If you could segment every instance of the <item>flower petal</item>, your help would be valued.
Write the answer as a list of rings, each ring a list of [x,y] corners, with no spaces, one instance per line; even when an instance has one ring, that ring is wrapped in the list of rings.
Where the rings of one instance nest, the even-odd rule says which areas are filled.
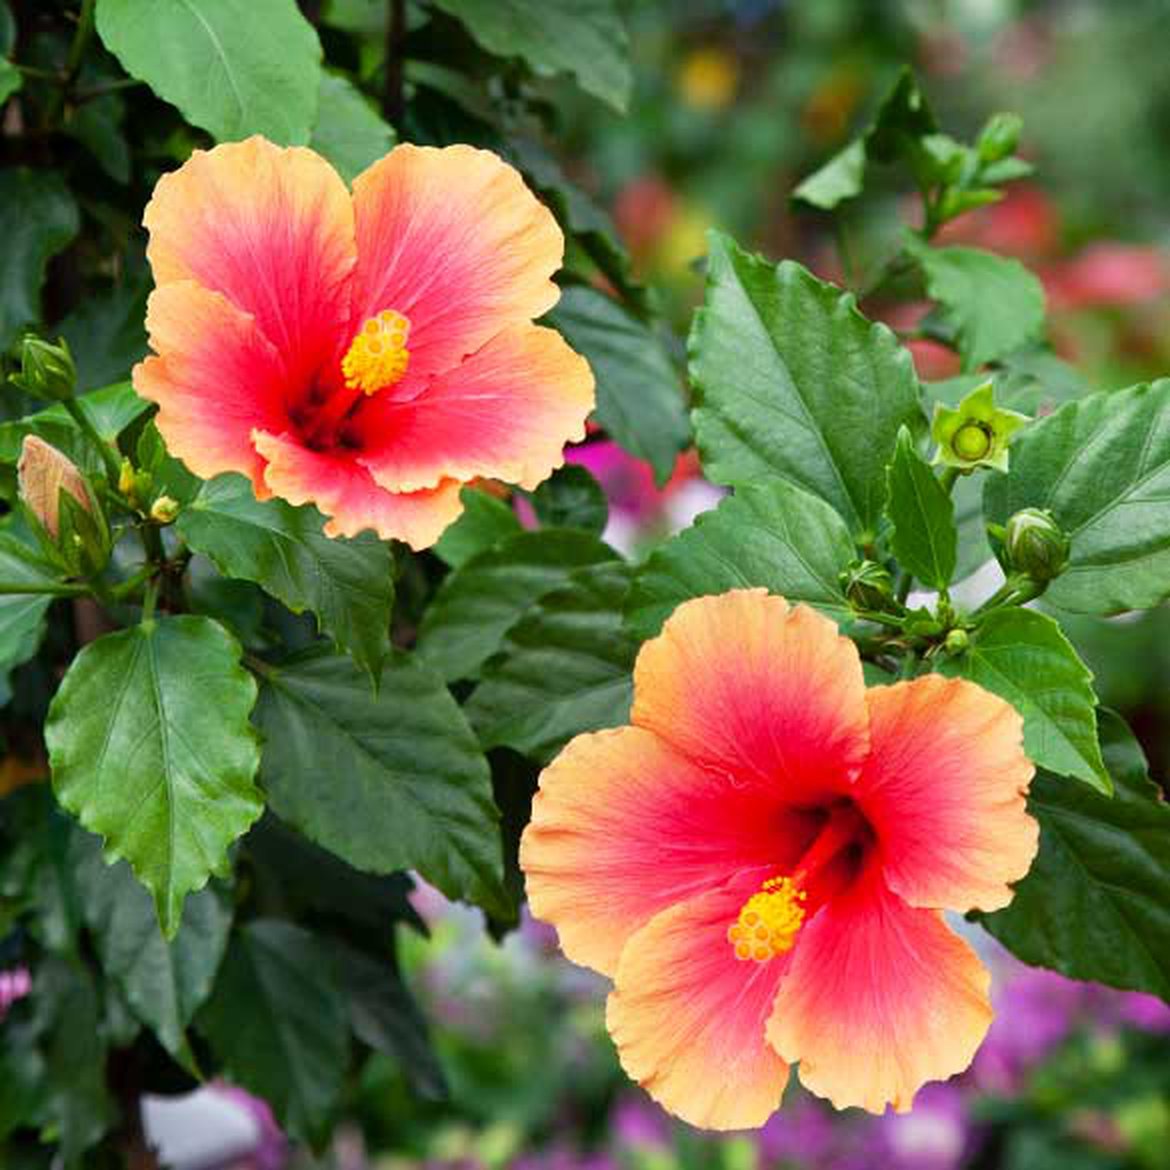
[[[410,364],[404,387],[450,369],[507,326],[532,320],[553,307],[560,293],[549,277],[561,266],[564,238],[553,217],[526,186],[517,171],[491,152],[462,145],[439,148],[401,144],[361,174],[353,184],[358,253],[351,332],[382,309],[394,309],[410,319]],[[396,398],[411,397],[404,389],[397,388]]]
[[[394,491],[411,491],[433,486],[446,476],[466,481],[479,477],[494,478],[532,490],[562,464],[565,444],[585,437],[585,420],[594,405],[593,375],[586,360],[572,350],[556,330],[523,324],[504,330],[459,365],[436,377],[418,397],[407,402],[377,395],[362,407],[356,425],[367,441],[362,459],[380,485]]]
[[[695,599],[678,607],[658,638],[643,646],[634,671],[635,694],[631,722],[654,731],[694,761],[732,772],[741,784],[753,779],[778,787],[787,800],[799,804],[847,790],[863,760],[868,744],[864,681],[859,656],[852,642],[840,636],[833,622],[802,605],[791,609],[785,600],[755,588]]]
[[[256,322],[221,295],[190,281],[174,281],[157,288],[149,297],[146,321],[150,344],[158,356],[149,357],[135,367],[132,380],[138,394],[160,405],[156,421],[170,451],[203,479],[233,470],[250,476],[259,494],[266,495],[262,477],[264,462],[252,445],[251,434],[255,428],[283,429],[287,424],[283,403],[284,371],[278,353],[257,327]]]
[[[910,1109],[915,1092],[928,1080],[942,1080],[968,1067],[991,1022],[992,1013],[987,993],[991,977],[971,948],[947,926],[938,912],[910,907],[876,880],[868,882],[849,897],[835,899],[805,926],[781,985],[766,1037],[786,1061],[797,1062],[801,1083],[839,1108],[857,1106],[880,1114],[889,1103],[900,1113]]]
[[[747,897],[758,887],[763,872],[747,872],[724,887],[706,892],[661,912],[625,943],[607,1008],[607,1025],[614,1038],[624,1070],[664,1107],[694,1125],[719,1130],[759,1127],[778,1107],[789,1076],[788,1066],[765,1040],[765,1029],[789,956],[762,963],[738,961],[725,935]]]
[[[196,151],[182,167],[160,179],[143,217],[151,238],[147,253],[158,285],[188,278],[223,294],[238,308],[251,315],[284,360],[288,379],[298,390],[325,366],[331,369],[348,340],[349,282],[355,259],[354,220],[351,200],[342,180],[323,158],[304,148],[281,149],[259,136],[242,142],[220,145],[209,151]]]
[[[1008,703],[968,681],[929,676],[867,691],[872,751],[857,785],[859,803],[877,834],[885,882],[913,906],[992,910],[1008,905],[1014,893],[1008,884],[1025,876],[1038,848],[1038,824],[1026,811],[1025,796],[1034,770],[1022,747],[1022,719]]]
[[[366,529],[373,529],[381,538],[403,540],[417,551],[431,546],[462,511],[459,482],[448,479],[432,490],[399,494],[380,489],[365,468],[349,457],[310,451],[290,436],[257,431],[253,435],[254,446],[267,462],[263,477],[271,492],[293,504],[313,503],[330,518],[323,531],[329,536],[354,536]]]
[[[521,841],[520,858],[533,914],[557,927],[562,948],[570,959],[612,976],[625,940],[664,908],[729,879],[737,870],[751,865],[794,866],[818,825],[779,807],[775,794],[760,786],[740,785],[724,771],[697,767],[652,733],[633,726],[577,736],[542,774],[529,825]]]

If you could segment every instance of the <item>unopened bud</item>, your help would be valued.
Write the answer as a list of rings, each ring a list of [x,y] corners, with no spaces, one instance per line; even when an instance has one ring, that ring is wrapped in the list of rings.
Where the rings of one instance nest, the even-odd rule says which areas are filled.
[[[894,589],[892,576],[883,566],[874,561],[864,560],[853,564],[839,574],[839,581],[848,601],[855,609],[880,612],[889,609],[893,601]]]
[[[164,495],[156,499],[150,509],[150,519],[159,524],[166,525],[172,523],[177,517],[180,511],[180,504],[171,497]]]
[[[967,631],[960,628],[954,628],[948,632],[944,644],[945,651],[951,656],[960,654],[968,648],[970,641]]]
[[[52,539],[56,540],[60,531],[60,500],[62,492],[68,494],[86,511],[92,513],[95,505],[85,480],[78,468],[68,457],[35,435],[29,434],[24,437],[17,468],[19,497]]]
[[[1011,155],[1016,149],[1023,126],[1022,118],[1013,113],[997,113],[990,118],[979,135],[976,146],[981,161],[985,163],[996,162]]]
[[[21,388],[37,397],[54,401],[61,401],[73,397],[76,385],[76,368],[68,347],[63,338],[54,344],[34,336],[28,336],[23,339],[21,353],[22,368],[18,375],[13,376],[12,381]]]
[[[129,458],[124,456],[121,463],[117,488],[119,493],[128,499],[132,497],[135,485],[135,471]]]
[[[1026,508],[1014,514],[1007,523],[1004,541],[1007,557],[1011,568],[1037,582],[1048,582],[1060,574],[1067,565],[1070,551],[1069,539],[1048,511],[1036,508]]]

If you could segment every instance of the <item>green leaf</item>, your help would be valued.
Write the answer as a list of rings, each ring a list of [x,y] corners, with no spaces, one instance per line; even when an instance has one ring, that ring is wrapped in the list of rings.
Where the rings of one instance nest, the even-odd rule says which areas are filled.
[[[54,599],[50,594],[2,594],[0,598],[0,702],[7,702],[11,696],[9,677],[11,670],[29,660],[37,651],[46,633],[46,614]],[[60,581],[60,571],[42,558],[37,550],[18,537],[9,524],[0,527],[0,581],[6,585],[24,584],[48,585]]]
[[[117,984],[134,1016],[152,1030],[165,1049],[189,1067],[193,1067],[185,1029],[211,992],[213,982],[226,949],[231,923],[231,910],[220,895],[209,887],[190,896],[184,904],[180,929],[171,944],[161,934],[151,900],[124,861],[109,868],[103,863],[97,838],[87,838],[91,845],[76,873],[85,917],[92,932],[103,971]]]
[[[697,312],[690,339],[691,373],[696,392],[695,430],[706,473],[714,482],[736,485],[779,476],[821,497],[839,512],[854,532],[875,534],[886,496],[885,468],[901,425],[918,435],[925,427],[911,358],[885,326],[869,322],[858,311],[853,297],[817,279],[794,261],[775,265],[741,250],[730,238],[713,231],[705,305]]]
[[[227,872],[227,848],[260,814],[263,802],[253,782],[260,754],[248,718],[256,697],[256,684],[239,663],[240,645],[217,622],[204,617],[182,616],[157,619],[95,640],[76,656],[50,707],[45,733],[57,799],[88,829],[104,837],[107,859],[125,858],[154,897],[160,923],[170,939],[178,932],[184,896],[202,887],[210,875]]]
[[[622,602],[630,582],[631,568],[619,561],[576,570],[565,586],[542,596],[509,631],[499,654],[484,666],[483,679],[464,708],[485,748],[508,747],[546,762],[576,733],[627,723],[632,693],[631,673],[638,643],[622,625]]]
[[[255,582],[297,614],[309,610],[316,615],[323,630],[352,654],[356,662],[376,678],[389,649],[389,621],[394,595],[392,567],[388,546],[369,532],[352,539],[326,537],[322,532],[323,518],[312,506],[295,508],[278,499],[258,502],[246,477],[225,474],[205,484],[196,500],[182,512],[176,527],[192,548],[209,556],[223,575]]]
[[[908,232],[907,249],[920,264],[925,276],[928,294],[944,308],[946,317],[956,331],[964,369],[969,371],[1014,351],[1042,335],[1045,318],[1044,288],[1037,277],[1016,260],[974,248],[962,247],[933,248]]]
[[[863,137],[853,141],[797,186],[791,196],[793,200],[803,202],[819,209],[828,211],[861,194],[863,190],[867,158],[866,144]]]
[[[446,578],[422,620],[417,648],[420,655],[447,680],[475,677],[482,663],[498,650],[505,634],[531,603],[567,582],[574,569],[619,559],[616,553],[594,536],[583,532],[546,529],[533,532],[520,532],[472,558]]]
[[[11,62],[5,59],[0,59],[0,106],[11,96],[21,89],[23,79],[21,73]]]
[[[147,340],[144,326],[145,310],[150,284],[148,279],[137,279],[88,296],[57,326],[69,346],[78,372],[78,386],[89,389],[128,379],[134,364],[147,354]],[[150,404],[142,401],[142,409],[148,408]]]
[[[1005,609],[990,613],[973,634],[969,650],[940,667],[942,673],[967,678],[1011,703],[1024,719],[1024,749],[1036,765],[1062,775],[1073,776],[1108,794],[1111,785],[1099,749],[1092,675],[1052,618],[1029,609]]]
[[[690,430],[678,375],[662,344],[646,326],[605,294],[583,285],[566,289],[549,319],[576,350],[590,361],[596,380],[596,419],[611,437],[628,452],[652,464],[658,484],[664,484],[673,471],[678,453],[690,443]]]
[[[520,58],[538,75],[572,74],[581,88],[621,112],[626,110],[632,87],[626,32],[614,0],[435,0],[438,7],[459,19],[483,48],[499,57]]]
[[[350,1044],[346,1002],[330,948],[308,931],[289,923],[259,918],[239,929],[233,936],[211,999],[196,1020],[231,1080],[268,1101],[281,1125],[293,1136],[312,1143],[325,1138],[348,1065]]]
[[[737,588],[763,587],[794,602],[808,603],[840,622],[851,614],[837,575],[857,557],[852,539],[841,517],[821,499],[783,480],[774,480],[755,487],[741,487],[712,511],[699,516],[692,527],[657,546],[636,576],[625,605],[627,622],[641,639],[655,636],[674,609],[685,600]]]
[[[310,142],[311,147],[331,162],[345,180],[350,182],[365,169],[388,152],[398,138],[393,128],[383,120],[370,100],[349,80],[337,74],[322,72],[317,121]]]
[[[4,242],[4,261],[0,269],[0,350],[7,349],[24,327],[38,324],[42,317],[40,294],[48,261],[72,241],[81,228],[77,205],[60,175],[54,171],[34,170],[22,167],[8,167],[0,170],[0,237]]]
[[[533,508],[541,525],[547,527],[580,529],[600,536],[605,529],[608,518],[608,504],[604,491],[587,469],[579,465],[567,464],[556,471],[531,494]]]
[[[1008,475],[989,478],[984,490],[984,510],[989,521],[1002,524],[1023,507],[1048,508],[1071,541],[1069,568],[1050,585],[1045,597],[1058,607],[1076,612],[1106,614],[1151,607],[1170,596],[1170,379],[1114,392],[1102,392],[1066,405],[1029,425],[1013,442]]]
[[[1100,724],[1106,764],[1115,784],[1112,798],[1040,773],[1031,786],[1029,809],[1041,824],[1040,851],[1027,877],[1017,887],[1013,902],[1005,909],[980,918],[985,927],[1025,962],[1050,967],[1072,978],[1095,981],[1119,988],[1150,992],[1170,1002],[1170,808],[1148,777],[1142,751],[1119,716],[1102,710]]]
[[[501,853],[487,763],[458,705],[437,676],[414,658],[396,653],[386,664],[376,695],[347,657],[309,652],[265,673],[256,719],[266,741],[261,774],[271,807],[281,818],[358,869],[381,873],[414,868],[449,896],[493,905],[500,899]]]
[[[456,521],[446,529],[432,550],[445,563],[452,568],[459,568],[470,559],[499,541],[522,531],[522,526],[511,504],[479,488],[465,487],[459,493],[464,510]]]
[[[379,959],[345,943],[333,942],[332,947],[338,964],[354,1034],[369,1047],[394,1058],[413,1087],[424,1098],[438,1101],[448,1097],[446,1080],[430,1041],[426,1021],[390,959]]]
[[[939,590],[948,588],[955,571],[957,559],[957,539],[954,504],[930,467],[918,452],[909,431],[904,428],[899,431],[893,460],[888,469],[888,514],[894,526],[890,540],[894,555],[905,569],[929,587]]]
[[[103,42],[131,76],[146,82],[160,97],[176,106],[187,120],[223,142],[260,134],[281,145],[306,144],[316,120],[321,74],[321,49],[314,30],[292,0],[113,0],[97,0],[96,27]]]

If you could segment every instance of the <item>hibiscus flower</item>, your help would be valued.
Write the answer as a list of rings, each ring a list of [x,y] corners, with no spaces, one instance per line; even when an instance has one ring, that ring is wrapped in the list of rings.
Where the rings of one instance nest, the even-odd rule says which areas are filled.
[[[260,137],[199,152],[160,180],[144,215],[156,288],[148,304],[147,325],[153,353],[133,371],[136,391],[159,405],[157,424],[171,451],[203,478],[234,470],[250,476],[257,495],[314,504],[329,517],[328,535],[352,535],[366,528],[421,548],[429,546],[461,511],[460,486],[481,476],[533,488],[561,464],[565,442],[580,439],[594,398],[589,365],[554,331],[531,323],[554,305],[560,292],[550,278],[562,262],[563,237],[551,214],[528,190],[517,172],[492,153],[465,146],[437,148],[400,145],[354,180],[352,195],[329,163],[307,148],[280,149]]]
[[[625,1070],[665,1107],[697,1126],[722,1129],[760,1126],[778,1106],[794,1061],[803,1085],[841,1107],[906,1110],[925,1081],[949,1077],[968,1066],[991,1021],[987,970],[942,918],[941,908],[992,910],[1006,905],[1037,850],[1038,827],[1024,806],[1033,768],[1022,750],[1022,721],[1010,705],[969,682],[933,676],[866,689],[856,647],[827,618],[757,589],[687,601],[639,653],[630,726],[578,736],[543,773],[520,851],[532,912],[555,926],[567,956],[614,979],[606,1017]]]

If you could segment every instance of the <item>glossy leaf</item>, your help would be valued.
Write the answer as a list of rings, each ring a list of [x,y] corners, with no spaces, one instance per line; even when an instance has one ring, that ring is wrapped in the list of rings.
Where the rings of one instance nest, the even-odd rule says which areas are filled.
[[[886,496],[885,470],[900,426],[917,435],[924,427],[917,382],[910,357],[884,325],[870,323],[858,312],[853,297],[815,278],[791,260],[775,265],[742,250],[723,234],[713,233],[705,304],[696,317],[690,340],[692,378],[698,398],[693,421],[707,476],[722,484],[746,484],[777,475],[821,497],[839,512],[854,533],[875,533]]]
[[[259,133],[281,145],[306,144],[316,121],[321,74],[321,49],[315,32],[293,0],[200,0],[197,5],[185,0],[97,0],[96,27],[103,42],[131,76],[146,82],[160,97],[176,106],[187,120],[225,142]]]
[[[1170,1002],[1170,808],[1147,776],[1145,757],[1126,726],[1117,716],[1103,710],[1100,721],[1105,760],[1114,783],[1114,796],[1109,797],[1042,772],[1033,782],[1028,806],[1041,825],[1040,851],[1027,877],[1018,885],[1011,905],[981,919],[984,926],[1026,963],[1050,967],[1070,977],[1155,994]]]
[[[532,506],[541,525],[545,527],[579,529],[600,536],[605,529],[608,517],[608,504],[603,489],[584,466],[568,464],[558,470],[532,493]]]
[[[625,605],[628,624],[642,639],[656,635],[667,617],[685,600],[736,588],[763,587],[795,603],[806,602],[840,622],[851,613],[837,577],[856,557],[853,541],[841,517],[822,500],[782,480],[757,486],[739,488],[713,511],[699,516],[694,526],[658,546],[636,575]]]
[[[1107,793],[1110,782],[1103,763],[1098,742],[1092,675],[1053,619],[1035,610],[1007,609],[988,614],[972,637],[971,646],[963,655],[946,663],[942,672],[967,678],[1010,702],[1024,718],[1024,751],[1038,766],[1060,775],[1071,776]]]
[[[292,1136],[314,1143],[326,1135],[332,1113],[339,1097],[349,1057],[349,1033],[346,1002],[329,946],[305,929],[286,922],[258,918],[234,933],[212,997],[196,1020],[232,1081],[268,1101],[280,1123]]]
[[[475,677],[484,661],[498,650],[505,634],[527,607],[546,593],[566,583],[571,573],[581,567],[619,559],[616,553],[590,533],[547,529],[534,532],[524,532],[498,543],[466,562],[445,580],[424,617],[418,640],[418,653],[447,680]]]
[[[50,594],[0,594],[0,702],[7,702],[11,695],[8,676],[13,669],[25,662],[35,654],[45,635],[47,612],[54,599]],[[40,586],[53,584],[60,579],[60,571],[44,560],[37,549],[17,536],[11,525],[0,526],[0,581],[6,585],[30,584]]]
[[[528,609],[508,633],[498,654],[485,665],[482,679],[465,708],[485,748],[508,747],[547,762],[574,734],[626,723],[632,696],[631,673],[638,643],[622,624],[622,602],[630,583],[631,568],[619,561],[576,570],[563,587],[546,594]]]
[[[321,81],[317,119],[310,142],[311,147],[326,158],[348,182],[389,151],[396,141],[395,131],[379,114],[369,99],[349,80],[337,74],[324,72]]]
[[[414,868],[447,895],[491,905],[500,899],[501,855],[487,764],[464,715],[437,675],[411,656],[395,654],[384,668],[377,694],[346,656],[310,653],[266,672],[256,719],[266,741],[261,774],[271,807],[283,820],[357,868],[379,874]]]
[[[498,541],[521,532],[522,526],[511,504],[480,488],[465,487],[460,491],[464,510],[456,521],[446,529],[432,551],[451,568],[459,568],[473,557],[489,548]]]
[[[89,830],[104,837],[107,859],[126,858],[140,881],[151,891],[164,932],[172,939],[179,928],[184,897],[203,886],[210,875],[226,872],[228,847],[259,816],[263,802],[253,782],[260,754],[248,718],[256,697],[256,685],[240,664],[240,645],[217,622],[200,616],[165,617],[97,639],[76,656],[51,705],[45,731],[55,792],[61,804]]]
[[[941,590],[947,588],[955,572],[957,560],[957,539],[954,504],[930,467],[918,452],[908,430],[899,431],[893,459],[888,470],[888,493],[887,512],[894,526],[890,539],[893,552],[903,568],[930,588]]]
[[[664,347],[648,327],[603,293],[589,287],[575,286],[566,290],[549,318],[573,346],[589,360],[596,378],[596,420],[622,448],[651,464],[660,486],[671,476],[678,455],[690,442],[690,431],[679,377]]]
[[[1071,541],[1069,566],[1049,587],[1046,596],[1056,606],[1076,612],[1105,614],[1150,607],[1170,596],[1170,379],[1110,393],[1099,393],[1066,405],[1029,425],[1012,443],[1009,474],[990,478],[984,490],[984,509],[989,521],[1002,524],[1024,506],[1049,509]]]

